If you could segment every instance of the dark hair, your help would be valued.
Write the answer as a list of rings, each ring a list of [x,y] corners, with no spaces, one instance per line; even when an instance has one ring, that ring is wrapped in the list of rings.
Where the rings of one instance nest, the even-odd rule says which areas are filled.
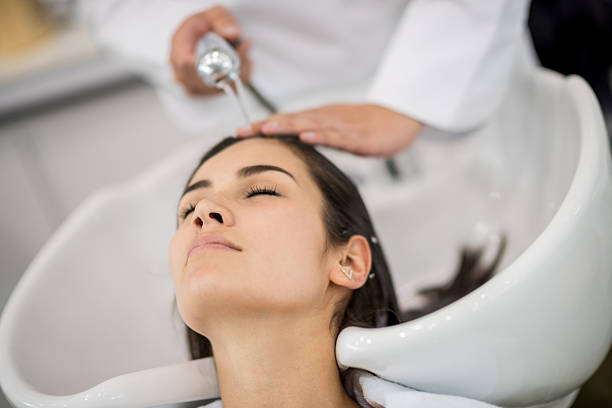
[[[346,243],[354,235],[361,235],[368,240],[372,256],[372,265],[370,273],[363,286],[353,291],[347,301],[338,304],[330,324],[330,329],[335,336],[346,326],[373,327],[381,327],[400,323],[399,311],[393,284],[384,254],[365,205],[354,183],[330,161],[310,145],[301,142],[294,136],[268,136],[258,135],[250,138],[242,139],[231,137],[225,138],[205,153],[187,181],[186,187],[202,164],[225,149],[243,140],[254,138],[266,138],[276,140],[287,147],[306,164],[310,175],[322,194],[323,198],[322,217],[326,231],[327,245],[335,245]],[[206,337],[187,327],[187,333],[190,352],[193,359],[212,356],[212,346]]]

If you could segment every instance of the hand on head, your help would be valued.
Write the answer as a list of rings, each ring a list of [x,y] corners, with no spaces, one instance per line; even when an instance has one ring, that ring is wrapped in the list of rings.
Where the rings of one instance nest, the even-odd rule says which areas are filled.
[[[218,94],[219,89],[206,85],[199,77],[195,67],[195,52],[197,44],[200,38],[209,32],[214,32],[233,44],[238,44],[236,49],[241,61],[241,80],[245,83],[249,81],[251,70],[251,63],[248,53],[252,43],[247,40],[241,41],[241,36],[239,24],[229,10],[221,6],[215,6],[204,11],[193,15],[185,19],[173,35],[171,48],[170,61],[174,71],[175,79],[182,84],[188,93],[196,95]]]
[[[306,110],[300,112],[274,115],[263,121],[253,123],[245,127],[238,129],[237,134],[240,138],[260,133],[268,135],[289,134],[296,134],[305,143],[325,145],[360,155],[388,157],[399,152],[410,145],[418,135],[423,125],[418,121],[410,117],[379,105],[367,104],[352,105],[346,104],[337,104]]]

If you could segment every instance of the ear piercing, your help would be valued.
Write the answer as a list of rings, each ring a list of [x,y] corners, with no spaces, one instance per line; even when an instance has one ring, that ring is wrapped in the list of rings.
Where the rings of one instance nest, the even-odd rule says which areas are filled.
[[[352,280],[352,269],[350,269],[349,267],[348,272],[341,264],[340,267],[343,273],[347,276],[349,280]]]

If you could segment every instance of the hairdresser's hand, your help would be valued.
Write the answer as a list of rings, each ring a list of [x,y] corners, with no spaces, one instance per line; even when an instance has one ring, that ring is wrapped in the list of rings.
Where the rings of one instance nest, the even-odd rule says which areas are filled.
[[[254,123],[238,130],[238,136],[248,136],[258,133],[269,135],[280,134],[297,134],[302,141],[313,144],[322,144],[364,156],[376,156],[387,157],[399,152],[411,144],[418,135],[423,125],[419,122],[407,116],[381,106],[371,104],[357,105],[339,104],[326,106],[294,113],[273,115],[264,121]]]
[[[173,35],[170,57],[170,61],[174,71],[175,79],[182,84],[188,93],[202,95],[218,93],[219,89],[207,86],[199,77],[195,68],[195,51],[198,40],[205,34],[211,31],[219,35],[230,42],[237,43],[240,39],[240,29],[236,20],[227,8],[220,6],[216,6],[186,18]],[[236,49],[241,61],[241,70],[240,77],[245,83],[249,81],[251,70],[251,63],[248,54],[251,43],[247,40],[240,42]]]

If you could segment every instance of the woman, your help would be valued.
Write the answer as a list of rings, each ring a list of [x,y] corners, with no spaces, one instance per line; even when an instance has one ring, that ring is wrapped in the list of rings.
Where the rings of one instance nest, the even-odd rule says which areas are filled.
[[[169,247],[170,262],[179,312],[187,325],[193,359],[214,355],[223,407],[358,407],[343,387],[334,353],[337,334],[346,325],[378,327],[399,323],[400,318],[391,278],[367,211],[355,186],[341,171],[310,146],[288,136],[243,139],[227,138],[207,152],[190,177],[178,206],[178,225]]]

